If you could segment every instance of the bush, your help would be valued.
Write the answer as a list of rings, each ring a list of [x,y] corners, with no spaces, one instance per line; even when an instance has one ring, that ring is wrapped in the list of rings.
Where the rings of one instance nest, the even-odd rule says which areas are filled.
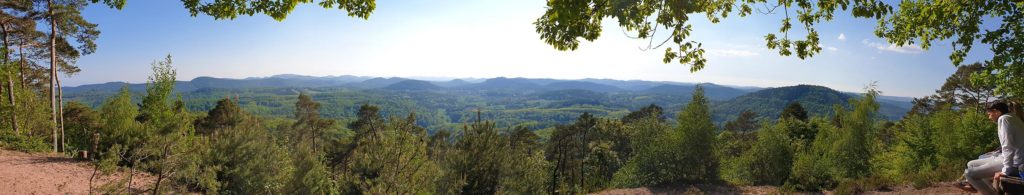
[[[799,148],[795,153],[791,172],[789,178],[786,182],[785,187],[788,188],[801,191],[818,191],[824,189],[831,189],[836,183],[829,171],[831,160],[826,158],[825,154],[829,149],[836,138],[835,133],[838,129],[831,125],[823,125],[827,123],[824,119],[816,118],[810,122],[812,126],[816,126],[820,129],[817,130],[818,134],[810,145]]]
[[[35,136],[19,135],[15,134],[10,131],[5,131],[2,133],[0,133],[0,148],[9,150],[13,150],[30,153],[51,151],[52,147],[48,143],[46,137]]]
[[[789,176],[793,162],[793,153],[790,144],[791,142],[788,136],[788,123],[803,123],[794,119],[782,119],[777,125],[760,130],[757,134],[758,140],[750,150],[745,151],[739,159],[738,163],[737,170],[732,170],[739,172],[739,181],[757,185],[780,185],[784,183]]]
[[[633,188],[642,186],[638,171],[638,164],[634,161],[629,161],[614,174],[611,182],[609,187],[616,188]]]
[[[890,146],[874,157],[872,170],[874,174],[899,183],[909,183],[916,187],[924,187],[939,181],[947,181],[960,177],[964,163],[997,146],[997,140],[993,131],[995,125],[989,121],[979,112],[967,111],[955,111],[948,108],[942,108],[926,115],[921,114],[908,116],[893,127],[893,140]]]

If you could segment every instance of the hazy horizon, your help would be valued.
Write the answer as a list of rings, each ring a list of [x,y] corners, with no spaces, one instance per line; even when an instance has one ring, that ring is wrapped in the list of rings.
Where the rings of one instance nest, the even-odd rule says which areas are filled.
[[[633,81],[652,82],[670,84],[705,84],[705,83],[723,86],[739,89],[761,89],[787,87],[802,85],[811,85],[822,86],[834,89],[841,92],[856,93],[863,93],[863,91],[848,91],[837,89],[831,86],[809,83],[799,83],[790,85],[770,86],[760,86],[738,85],[710,82],[688,82],[668,81],[633,79],[625,80],[621,79],[603,78],[576,78],[568,79],[552,78],[530,77],[508,77],[504,76],[494,77],[425,77],[411,76],[407,77],[391,76],[375,76],[353,75],[335,75],[317,76],[285,73],[265,76],[257,76],[237,78],[206,76],[200,76],[187,79],[178,78],[177,81],[182,82],[187,82],[199,77],[207,77],[219,79],[232,79],[237,80],[254,79],[269,78],[279,76],[292,75],[297,76],[320,77],[339,77],[346,76],[376,78],[399,78],[432,82],[443,82],[452,81],[458,79],[464,80],[471,83],[479,83],[488,79],[501,78],[545,79],[549,79],[569,81],[575,81],[591,79],[602,80]],[[91,85],[121,82],[131,84],[145,84],[146,81],[133,82],[121,81],[107,81],[109,82],[88,83],[65,87],[69,88],[80,87],[86,85]],[[883,93],[882,96],[902,98],[920,98],[913,96],[904,96],[888,94]],[[357,83],[362,81],[357,81]]]
[[[919,97],[932,94],[955,69],[948,60],[949,41],[937,42],[927,51],[915,45],[896,47],[873,35],[874,21],[851,18],[847,12],[840,12],[833,22],[818,25],[822,46],[822,52],[804,61],[792,56],[783,57],[764,46],[763,34],[774,32],[780,15],[757,15],[741,18],[733,16],[719,24],[710,24],[704,16],[696,16],[691,21],[695,29],[689,39],[702,42],[707,51],[708,67],[692,74],[687,65],[661,63],[663,48],[646,51],[638,49],[649,41],[629,39],[613,20],[605,20],[602,37],[594,42],[583,41],[577,51],[558,51],[541,41],[532,22],[544,12],[545,1],[532,1],[489,2],[429,1],[378,2],[376,11],[366,21],[348,17],[336,10],[326,10],[313,5],[301,5],[286,19],[280,22],[263,15],[244,16],[228,21],[217,21],[207,16],[191,17],[179,2],[132,1],[122,10],[114,10],[98,5],[92,5],[84,11],[85,18],[98,24],[102,33],[97,41],[99,47],[96,53],[81,57],[78,62],[82,72],[63,80],[67,86],[119,81],[134,83],[145,82],[151,62],[173,55],[180,80],[187,80],[201,76],[224,78],[240,78],[290,74],[317,76],[340,75],[360,75],[380,77],[421,77],[478,78],[511,77],[567,79],[598,78],[702,83],[706,82],[734,86],[774,87],[808,84],[825,86],[843,91],[863,91],[864,86],[876,82],[880,91],[893,96]],[[966,57],[968,63],[991,56],[988,50],[976,49]],[[799,31],[789,36],[801,36]]]

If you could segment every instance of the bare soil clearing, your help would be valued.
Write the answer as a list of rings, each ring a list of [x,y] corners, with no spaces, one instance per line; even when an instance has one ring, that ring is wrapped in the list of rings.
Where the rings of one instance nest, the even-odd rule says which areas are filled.
[[[0,194],[89,194],[89,180],[93,172],[93,165],[85,161],[76,160],[57,154],[30,154],[14,151],[0,150]],[[155,177],[137,171],[132,182],[133,193],[144,191],[155,181]],[[99,188],[105,184],[124,179],[129,175],[125,169],[106,177],[98,174],[93,183],[93,188]],[[117,189],[123,192],[124,189]]]

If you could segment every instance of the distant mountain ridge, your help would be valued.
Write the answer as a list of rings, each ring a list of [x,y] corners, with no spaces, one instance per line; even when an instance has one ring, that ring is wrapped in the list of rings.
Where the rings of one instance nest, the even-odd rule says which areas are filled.
[[[835,104],[846,105],[850,98],[863,96],[859,93],[842,92],[821,86],[805,85],[771,88],[734,87],[709,83],[687,83],[656,81],[597,79],[563,80],[555,79],[512,78],[502,77],[483,79],[454,79],[447,81],[430,81],[396,77],[370,77],[349,75],[320,77],[285,74],[266,77],[253,77],[242,79],[232,79],[208,77],[198,77],[189,81],[180,81],[175,85],[175,90],[182,93],[216,90],[342,88],[349,88],[359,90],[378,90],[402,92],[443,92],[450,91],[532,94],[541,99],[566,98],[564,105],[589,104],[598,104],[617,93],[639,98],[646,96],[687,101],[698,84],[704,89],[706,95],[713,103],[713,112],[722,115],[716,120],[726,120],[744,110],[753,110],[763,117],[776,117],[783,107],[790,102],[801,102],[810,113],[820,115],[831,113]],[[85,94],[100,95],[115,92],[125,85],[133,92],[144,92],[146,84],[132,84],[119,82],[64,87],[64,92],[70,96]],[[885,117],[891,119],[900,117],[910,109],[912,98],[904,97],[880,96],[877,100],[881,106],[880,111]]]
[[[332,87],[381,88],[405,80],[423,80],[398,77],[378,77],[343,75],[339,76],[324,76],[320,77],[289,74],[282,74],[266,77],[250,77],[241,79],[201,76],[188,81],[178,81],[177,86],[179,91],[184,92],[203,88],[226,89],[286,87],[308,88],[319,87]],[[671,85],[692,86],[697,84],[665,81],[624,80],[602,79],[586,79],[570,80],[539,78],[502,77],[480,79],[476,78],[454,79],[446,81],[424,80],[445,88],[456,88],[460,87],[475,88],[468,85],[477,85],[477,87],[494,86],[500,87],[512,83],[522,84],[527,83],[543,86],[551,85],[549,90],[576,89],[580,88],[572,86],[589,86],[581,88],[590,88],[600,91],[639,91],[662,85]],[[118,90],[123,84],[128,84],[131,90],[144,89],[145,83],[106,82],[108,83],[88,84],[63,88],[70,92],[77,92],[93,90]],[[723,86],[748,91],[754,87],[739,87]],[[512,86],[516,88],[524,88],[520,86]]]

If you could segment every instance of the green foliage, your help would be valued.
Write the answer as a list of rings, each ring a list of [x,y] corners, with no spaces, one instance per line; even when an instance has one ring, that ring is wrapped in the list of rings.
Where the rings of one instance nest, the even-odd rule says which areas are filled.
[[[121,145],[128,148],[137,147],[147,135],[143,128],[142,124],[135,120],[139,112],[137,107],[131,102],[131,95],[125,86],[117,96],[112,97],[105,102],[100,110],[102,117],[103,128],[100,133],[100,151],[105,151],[114,145]]]
[[[730,131],[747,132],[755,131],[758,127],[757,120],[757,114],[748,110],[746,110],[739,114],[739,115],[735,120],[727,122],[724,126],[724,130]]]
[[[740,156],[744,152],[751,148],[757,139],[757,132],[745,132],[723,131],[716,136],[716,139],[719,141],[719,145],[716,149],[717,155],[727,162],[732,160],[726,160],[736,157]]]
[[[602,19],[607,18],[615,18],[624,31],[635,32],[638,39],[653,39],[659,27],[670,32],[662,44],[671,40],[676,46],[674,51],[672,47],[666,48],[663,61],[667,63],[678,58],[679,64],[692,64],[691,71],[697,71],[704,68],[706,61],[701,43],[688,39],[693,27],[688,23],[690,18],[698,14],[706,16],[709,21],[716,23],[729,16],[735,10],[741,18],[756,11],[763,13],[785,12],[778,32],[782,34],[769,33],[765,37],[768,49],[777,49],[780,55],[787,56],[792,55],[794,50],[798,58],[805,59],[821,51],[818,34],[813,25],[818,23],[832,20],[837,10],[850,8],[852,15],[857,17],[881,19],[884,15],[892,12],[892,8],[878,0],[854,1],[830,1],[822,2],[788,1],[770,2],[761,0],[749,1],[720,1],[714,0],[681,2],[662,0],[621,2],[604,0],[553,0],[547,2],[547,11],[533,23],[543,41],[559,50],[576,50],[581,38],[588,41],[596,40],[602,32]],[[788,36],[794,22],[802,24],[806,32],[805,40],[792,39]],[[660,44],[656,46],[650,45],[646,49],[659,48]],[[792,19],[789,10],[795,11]]]
[[[192,147],[195,142],[195,130],[193,125],[193,118],[185,111],[179,98],[172,110],[163,111],[172,114],[169,119],[161,119],[161,121],[168,121],[168,123],[159,127],[154,132],[144,145],[135,154],[150,156],[150,160],[143,162],[142,167],[155,174],[157,178],[153,189],[158,192],[168,191],[173,189],[169,187],[167,179],[176,174],[177,171],[182,169],[190,158],[186,157],[196,149]]]
[[[415,117],[410,117],[405,119],[393,118],[385,124],[367,126],[368,130],[362,131],[367,133],[365,137],[357,139],[354,147],[341,175],[342,189],[344,193],[385,194],[419,194],[431,192],[434,186],[440,171],[439,167],[428,157],[425,131],[415,125]]]
[[[718,180],[718,157],[714,152],[714,148],[717,144],[715,134],[718,130],[711,121],[708,105],[701,88],[697,88],[693,94],[692,101],[683,109],[678,118],[679,124],[676,129],[667,131],[657,127],[661,125],[648,124],[643,130],[638,131],[638,136],[651,136],[652,140],[645,142],[633,142],[638,144],[647,143],[636,148],[636,153],[615,177],[615,184],[622,187],[645,186],[650,186],[676,182],[705,182]],[[664,137],[655,135],[664,132]]]
[[[679,122],[678,129],[667,136],[679,139],[667,143],[668,148],[685,148],[680,155],[674,157],[676,161],[669,161],[673,169],[670,169],[676,176],[675,180],[684,181],[710,181],[718,179],[718,157],[713,153],[713,149],[716,144],[715,134],[718,130],[711,120],[711,115],[707,99],[704,96],[703,88],[698,87],[695,91],[692,100],[683,110],[679,115],[678,122]]]
[[[873,136],[876,129],[875,122],[877,119],[877,110],[879,106],[873,99],[878,95],[872,88],[864,98],[857,100],[850,100],[854,108],[851,112],[840,110],[837,111],[840,115],[841,126],[837,132],[835,141],[831,146],[825,156],[830,162],[833,177],[841,179],[854,179],[863,177],[869,175],[870,163],[874,141]]]
[[[949,57],[953,65],[961,65],[968,54],[977,43],[989,45],[991,51],[994,55],[989,59],[984,61],[985,70],[974,77],[979,81],[996,86],[996,92],[1013,97],[1018,97],[1024,94],[1024,84],[1019,82],[1024,74],[1024,62],[1020,56],[1024,40],[1019,34],[1024,32],[1023,14],[1020,10],[1021,3],[1013,1],[998,1],[979,3],[941,3],[929,1],[912,0],[900,2],[897,11],[881,20],[875,32],[877,36],[887,38],[889,42],[899,45],[918,44],[925,49],[930,48],[933,41],[951,39],[953,48],[952,52]],[[981,25],[983,24],[998,23],[998,25]],[[998,28],[989,28],[985,26],[998,26]]]
[[[242,122],[247,116],[240,108],[235,101],[226,98],[218,101],[215,107],[208,112],[206,117],[196,120],[196,127],[197,133],[204,134],[210,134],[214,133],[214,130],[227,128],[236,126]]]
[[[838,184],[851,185],[861,179],[871,176],[873,164],[872,157],[876,157],[880,149],[881,144],[877,137],[878,103],[874,102],[878,92],[868,87],[868,93],[863,98],[850,100],[850,105],[854,105],[852,110],[846,110],[837,105],[836,110],[837,118],[830,122],[820,118],[813,118],[808,126],[812,130],[805,130],[812,135],[813,139],[809,146],[802,145],[808,142],[799,142],[795,155],[789,179],[785,182],[787,186],[794,189],[809,191],[814,191],[831,188]],[[790,138],[799,138],[806,139],[808,136],[799,134],[791,134]]]
[[[456,142],[455,147],[458,152],[456,158],[457,160],[452,164],[453,168],[453,173],[461,176],[465,183],[459,191],[466,194],[492,194],[496,193],[499,187],[501,174],[502,170],[501,166],[507,160],[502,158],[508,147],[504,138],[500,136],[492,123],[477,121],[462,131],[462,137]]]
[[[830,173],[833,160],[827,158],[827,154],[836,140],[839,129],[832,125],[830,121],[822,118],[815,117],[810,120],[811,126],[820,128],[816,130],[817,134],[809,145],[797,148],[793,161],[792,171],[790,172],[790,176],[785,185],[789,188],[805,191],[815,191],[834,188],[837,182]]]
[[[525,127],[518,127],[502,131],[497,130],[493,122],[486,121],[477,121],[463,128],[461,136],[453,137],[455,142],[449,151],[435,151],[441,154],[433,159],[444,168],[444,173],[440,179],[437,193],[486,194],[525,194],[544,193],[547,176],[546,168],[548,164],[544,158],[538,136]],[[432,150],[444,150],[443,144],[435,143]],[[431,140],[440,140],[438,137]]]
[[[780,115],[779,119],[786,118],[791,118],[803,121],[805,121],[808,119],[808,115],[807,111],[805,111],[802,105],[798,102],[793,102],[786,106],[786,107],[782,112]]]
[[[732,172],[732,175],[725,178],[732,178],[734,183],[761,185],[782,185],[789,177],[793,162],[794,153],[789,132],[790,123],[804,123],[795,119],[785,119],[773,126],[767,127],[757,132],[757,142],[748,150],[744,151],[740,157],[734,162],[736,166],[730,167],[726,173]]]
[[[584,166],[586,158],[590,153],[588,145],[592,137],[587,137],[589,133],[596,131],[597,119],[588,113],[584,113],[572,125],[557,126],[552,134],[545,154],[548,161],[553,163],[550,178],[548,193],[556,194],[561,193],[572,194],[585,193],[588,189],[584,189],[585,185]]]
[[[102,127],[99,113],[91,108],[78,102],[70,102],[64,106],[64,114],[65,126],[68,136],[68,147],[73,149],[68,151],[81,150],[89,151],[89,155],[96,155],[98,151],[93,150],[94,133],[98,133]]]
[[[334,181],[331,177],[331,174],[321,155],[315,151],[308,147],[299,146],[294,148],[292,152],[295,171],[286,192],[290,194],[332,194],[337,192],[338,190]]]
[[[538,136],[528,129],[523,127],[517,127],[506,133],[508,137],[508,149],[506,155],[497,155],[504,156],[506,161],[501,164],[504,169],[501,174],[500,182],[499,186],[502,193],[509,194],[541,194],[545,192],[545,178],[549,178],[548,172],[546,171],[550,164],[545,158],[543,150]]]
[[[234,19],[239,15],[247,15],[251,16],[260,13],[265,14],[279,21],[284,19],[297,5],[312,2],[312,0],[287,0],[283,1],[261,0],[218,0],[211,2],[196,0],[182,0],[184,5],[194,17],[201,13],[211,16],[216,19]],[[349,16],[367,19],[376,7],[375,0],[321,0],[317,4],[326,9],[335,8],[342,10],[346,10]]]
[[[170,54],[162,61],[152,63],[152,74],[146,84],[146,96],[143,98],[138,118],[135,118],[141,122],[147,124],[148,128],[161,128],[152,126],[153,125],[161,126],[167,124],[169,119],[173,117],[173,113],[168,112],[172,109],[170,104],[170,96],[173,91],[176,80],[176,71],[172,66],[172,60]]]
[[[907,117],[895,126],[894,141],[888,149],[875,157],[873,170],[880,176],[889,180],[910,182],[918,186],[928,185],[934,182],[951,180],[960,176],[960,170],[965,162],[976,158],[976,156],[998,146],[997,139],[991,130],[997,128],[983,114],[971,109],[956,111],[945,108],[926,115],[915,115]]]
[[[622,118],[621,121],[626,124],[631,123],[647,118],[651,118],[662,119],[663,114],[663,108],[653,104],[644,107],[637,111],[631,112]]]
[[[798,85],[796,86],[782,87],[762,90],[743,95],[733,99],[715,104],[714,107],[715,117],[719,119],[725,119],[734,113],[740,113],[745,111],[749,111],[761,116],[768,118],[777,116],[782,117],[787,108],[790,109],[786,115],[794,114],[798,117],[827,116],[831,116],[835,110],[833,108],[834,105],[840,105],[846,108],[852,108],[847,100],[855,97],[826,87],[810,85]],[[885,116],[898,116],[902,116],[902,113]],[[794,104],[799,104],[799,109]]]
[[[619,121],[596,118],[588,113],[585,113],[579,117],[575,123],[556,127],[551,137],[545,153],[552,166],[548,186],[548,193],[559,193],[574,194],[591,192],[603,189],[611,183],[614,175],[630,157],[632,151],[630,137],[634,134]],[[649,120],[658,120],[656,115],[648,115]]]
[[[320,147],[323,146],[325,132],[334,124],[334,120],[326,119],[321,119],[319,111],[320,107],[320,104],[312,100],[310,96],[303,94],[299,94],[298,100],[295,104],[295,116],[297,121],[292,125],[290,133],[290,141],[294,144],[310,144],[314,151],[321,151]]]
[[[217,192],[231,194],[275,194],[284,193],[295,171],[292,165],[292,159],[287,148],[279,144],[278,140],[265,129],[252,122],[246,122],[239,126],[221,131],[211,137],[209,153],[202,154],[202,157],[206,162],[195,168],[201,169],[198,173],[203,176],[214,176],[218,183],[206,183],[206,186],[199,186],[207,192]],[[211,166],[213,170],[201,170]],[[210,181],[204,178],[197,181]]]
[[[41,152],[50,151],[52,148],[48,142],[47,137],[37,136],[22,135],[16,134],[12,131],[2,131],[0,134],[0,148],[9,150],[13,150],[32,153],[35,152]]]
[[[124,148],[120,145],[115,145],[110,147],[107,151],[103,152],[101,156],[96,163],[96,169],[104,175],[108,175],[112,173],[118,169],[117,164],[122,161],[122,156],[125,152]]]
[[[647,117],[625,124],[625,131],[632,135],[628,137],[629,145],[631,150],[629,154],[623,156],[628,157],[621,168],[614,173],[610,186],[621,188],[638,187],[642,185],[643,173],[639,172],[640,163],[646,163],[640,160],[645,160],[656,154],[652,153],[662,146],[657,145],[656,141],[662,139],[670,130],[669,126],[662,120],[651,114]],[[643,112],[642,110],[633,113]]]
[[[1024,75],[1024,58],[1019,57],[1024,49],[1024,36],[1015,36],[1024,33],[1024,12],[1020,11],[1021,3],[1016,1],[978,2],[940,2],[921,0],[900,1],[897,10],[880,0],[811,2],[805,1],[782,1],[770,3],[766,1],[701,1],[681,3],[663,0],[619,2],[603,0],[555,0],[547,2],[547,11],[534,22],[541,40],[559,50],[576,50],[581,38],[591,42],[599,37],[603,28],[601,24],[604,18],[615,18],[624,31],[636,32],[636,38],[652,39],[659,27],[672,31],[662,43],[672,40],[677,49],[666,48],[663,61],[667,63],[678,58],[680,64],[692,64],[691,71],[703,70],[706,61],[701,43],[686,40],[693,28],[688,22],[692,14],[703,14],[714,24],[728,16],[736,8],[740,17],[748,16],[754,12],[769,14],[781,11],[785,17],[781,22],[778,35],[770,32],[764,38],[769,49],[778,50],[780,55],[788,56],[794,53],[802,60],[821,51],[819,35],[814,26],[818,23],[832,21],[836,11],[849,9],[853,17],[870,18],[879,20],[874,34],[897,46],[919,44],[922,49],[929,49],[934,41],[952,39],[953,47],[950,57],[953,65],[960,66],[975,44],[979,43],[989,45],[993,56],[983,62],[986,70],[973,75],[975,81],[995,86],[997,93],[1016,98],[1024,94],[1024,82],[1019,82]],[[792,40],[788,35],[794,24],[793,17],[806,31],[804,40]],[[989,23],[998,23],[995,28],[987,27]],[[646,49],[659,48],[659,45],[649,45]],[[791,18],[790,9],[795,12]]]
[[[221,137],[222,135],[218,134],[210,137],[204,136],[198,136],[193,139],[191,145],[191,152],[182,156],[183,159],[177,174],[173,177],[178,183],[191,189],[207,193],[219,193],[224,185],[220,182],[227,182],[227,178],[219,178],[225,168],[225,163],[214,158],[215,153],[220,151],[215,151],[214,145],[212,144],[213,136]],[[237,125],[233,127],[227,127],[221,130],[236,129]]]
[[[55,51],[55,59],[46,58],[48,62],[52,59],[51,65],[58,67],[57,70],[68,74],[73,74],[81,71],[75,64],[76,60],[81,56],[91,54],[95,52],[97,48],[96,40],[100,34],[96,24],[89,22],[84,18],[82,13],[89,3],[84,0],[73,0],[71,1],[51,1],[39,2],[35,5],[41,10],[36,10],[26,13],[27,15],[38,14],[46,17],[29,17],[40,21],[35,25],[42,26],[53,26],[54,29],[42,28],[48,30],[53,30],[59,33],[52,37],[56,42],[52,44],[40,44],[41,47],[37,46],[33,46],[34,49],[46,49],[44,54],[50,55],[51,51]],[[23,27],[35,28],[35,26],[26,25]]]

